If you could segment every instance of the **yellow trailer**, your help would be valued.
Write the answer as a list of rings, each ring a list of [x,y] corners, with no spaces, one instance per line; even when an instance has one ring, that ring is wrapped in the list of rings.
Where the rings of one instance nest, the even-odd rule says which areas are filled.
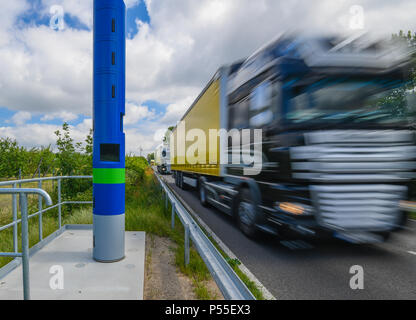
[[[214,176],[220,176],[222,172],[220,164],[220,156],[224,151],[224,145],[218,134],[214,137],[210,136],[210,132],[217,131],[221,128],[227,128],[226,103],[226,68],[220,68],[202,92],[188,110],[174,129],[171,136],[171,167],[172,171],[186,172],[191,173]],[[189,158],[184,156],[190,152],[192,146],[196,141],[196,137],[192,137],[192,129],[199,129],[204,133],[206,150],[198,149],[195,154],[197,154],[199,159],[204,159],[204,161],[198,161],[198,163],[190,163]],[[184,126],[181,134],[181,125]]]

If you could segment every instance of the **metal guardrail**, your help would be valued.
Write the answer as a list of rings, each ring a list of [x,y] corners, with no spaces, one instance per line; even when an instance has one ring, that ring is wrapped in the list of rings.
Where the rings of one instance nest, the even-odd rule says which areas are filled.
[[[61,201],[61,179],[92,179],[92,176],[60,176],[58,177],[52,177],[16,180],[0,182],[0,186],[14,186],[11,188],[0,188],[0,194],[12,194],[12,206],[13,222],[0,227],[0,232],[13,226],[13,252],[0,252],[0,257],[12,257],[22,259],[23,280],[23,285],[24,299],[29,301],[30,297],[29,264],[29,247],[28,220],[39,215],[39,222],[38,226],[39,234],[39,244],[43,241],[42,217],[43,213],[58,207],[58,222],[59,226],[58,230],[62,229],[62,220],[61,207],[65,204],[92,204],[92,201]],[[58,203],[52,206],[52,201],[48,193],[42,189],[42,182],[48,180],[58,180]],[[38,204],[39,212],[28,215],[28,203],[27,194],[38,194]],[[22,253],[18,252],[18,223],[22,224],[21,236],[22,240]],[[38,188],[26,188],[16,187],[18,185],[31,182],[38,182]],[[20,203],[21,219],[17,219],[17,195],[19,195]],[[47,206],[47,208],[42,208],[42,198],[44,198]]]
[[[185,263],[189,264],[189,251],[190,239],[192,240],[198,252],[204,261],[222,293],[227,300],[255,300],[255,298],[248,288],[241,280],[214,245],[212,243],[192,217],[191,215],[172,191],[156,172],[154,172],[165,194],[166,204],[170,201],[172,208],[172,227],[173,229],[176,213],[185,229]]]

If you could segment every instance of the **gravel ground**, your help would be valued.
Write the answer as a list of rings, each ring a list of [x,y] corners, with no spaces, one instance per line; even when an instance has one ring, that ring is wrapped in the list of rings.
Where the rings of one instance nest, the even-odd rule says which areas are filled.
[[[196,300],[197,298],[194,292],[194,288],[193,281],[179,271],[175,264],[175,254],[172,248],[175,248],[176,244],[169,239],[151,235],[149,235],[146,245],[146,265],[145,272],[144,295],[144,300]],[[214,281],[210,280],[205,283],[205,285],[212,295],[223,299],[222,295]]]

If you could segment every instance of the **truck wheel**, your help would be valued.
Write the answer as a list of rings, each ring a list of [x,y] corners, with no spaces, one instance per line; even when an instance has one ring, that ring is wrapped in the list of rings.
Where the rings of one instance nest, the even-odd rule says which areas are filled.
[[[178,172],[178,186],[181,190],[182,188],[182,182],[183,184],[182,176],[182,172]]]
[[[175,175],[175,184],[178,188],[179,186],[179,172],[176,172]]]
[[[400,212],[399,220],[398,225],[392,230],[395,231],[400,231],[404,230],[406,225],[408,221],[408,215],[407,213],[402,211],[403,212]]]
[[[208,206],[207,197],[207,191],[205,185],[206,179],[202,177],[199,180],[199,196],[201,205],[205,207]]]
[[[245,235],[251,238],[255,238],[259,232],[256,226],[256,222],[259,218],[258,210],[253,200],[250,192],[248,188],[243,188],[238,196],[236,204],[236,216],[237,222],[239,227]]]
[[[180,179],[181,185],[181,189],[183,190],[187,190],[189,189],[188,186],[184,181],[184,175],[182,171],[181,176],[181,181]]]
[[[179,172],[178,182],[179,184],[179,188],[183,190],[187,189],[185,187],[185,185],[183,179],[183,172]]]

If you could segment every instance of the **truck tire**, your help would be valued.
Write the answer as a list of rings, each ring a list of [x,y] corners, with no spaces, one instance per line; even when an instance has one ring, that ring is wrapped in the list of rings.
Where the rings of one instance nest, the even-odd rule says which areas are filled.
[[[181,190],[182,188],[182,172],[178,172],[177,174],[178,178],[178,186]]]
[[[208,206],[207,197],[207,191],[205,186],[206,178],[202,177],[199,180],[199,196],[200,202],[202,206],[206,207]]]
[[[408,216],[407,212],[402,211],[400,213],[397,226],[392,230],[395,231],[401,231],[405,230],[405,226],[407,225],[408,220]]]
[[[259,222],[260,216],[257,206],[248,188],[243,188],[240,192],[237,197],[235,214],[238,226],[243,233],[250,238],[255,238],[259,235],[259,231],[256,227],[257,220]]]
[[[178,188],[179,186],[179,172],[175,172],[175,184]]]
[[[183,176],[183,172],[178,172],[178,180],[179,188],[183,190],[186,190],[186,184],[184,182]]]

